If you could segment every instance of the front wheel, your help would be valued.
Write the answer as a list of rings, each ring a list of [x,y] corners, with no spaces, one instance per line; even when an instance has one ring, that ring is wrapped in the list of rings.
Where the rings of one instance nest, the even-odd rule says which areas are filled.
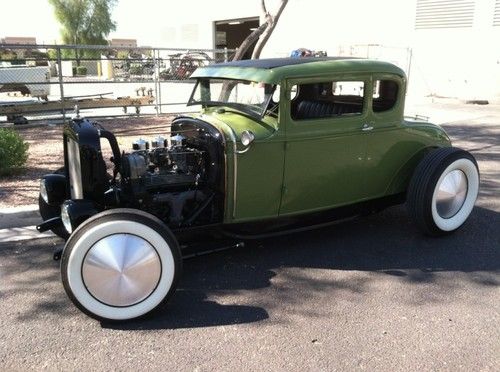
[[[147,213],[132,209],[115,209],[97,214],[82,224],[70,237],[63,251],[61,262],[62,281],[66,292],[75,305],[87,315],[100,320],[124,321],[140,317],[149,313],[168,300],[175,290],[182,268],[182,263],[179,245],[167,226],[155,217]]]
[[[479,173],[477,163],[474,158],[469,152],[456,148],[439,148],[428,153],[418,165],[410,182],[407,195],[407,206],[410,215],[421,231],[428,235],[443,235],[455,231],[466,221],[473,209],[479,190]]]

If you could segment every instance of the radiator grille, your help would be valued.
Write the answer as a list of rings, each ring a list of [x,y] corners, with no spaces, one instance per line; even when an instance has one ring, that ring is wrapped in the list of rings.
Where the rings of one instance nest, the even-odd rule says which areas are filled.
[[[417,4],[415,24],[415,29],[455,28],[473,27],[475,0],[417,0]],[[500,0],[497,0],[497,6],[500,2]]]

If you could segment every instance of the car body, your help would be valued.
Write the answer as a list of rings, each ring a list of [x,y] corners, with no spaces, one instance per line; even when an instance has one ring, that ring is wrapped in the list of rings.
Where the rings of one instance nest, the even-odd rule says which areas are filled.
[[[191,77],[197,80],[188,104],[202,106],[200,113],[179,116],[172,121],[170,136],[135,141],[132,153],[121,150],[114,135],[96,123],[76,117],[64,130],[65,168],[60,174],[46,175],[41,183],[40,211],[45,222],[38,227],[40,231],[51,229],[68,240],[62,254],[63,283],[69,296],[82,311],[96,318],[124,320],[144,315],[169,298],[175,289],[181,265],[180,246],[217,237],[244,239],[268,236],[327,224],[340,219],[373,212],[406,201],[412,218],[424,233],[436,236],[456,230],[464,223],[472,210],[478,193],[479,175],[474,158],[465,151],[454,148],[443,129],[425,121],[404,118],[404,105],[407,80],[403,70],[389,63],[363,59],[322,57],[301,59],[285,58],[231,62],[199,68]],[[109,141],[113,154],[113,173],[107,172],[100,145],[101,138]],[[122,279],[127,269],[132,271],[126,282],[135,284],[127,287]],[[116,271],[117,261],[125,265]],[[129,262],[127,257],[141,256]]]
[[[441,128],[423,121],[405,120],[403,116],[406,85],[406,78],[404,72],[392,64],[376,61],[352,59],[311,59],[285,59],[235,62],[199,69],[192,77],[199,79],[211,77],[222,78],[247,78],[268,84],[277,84],[282,87],[280,99],[279,118],[266,116],[258,120],[227,110],[222,113],[218,106],[208,107],[201,113],[192,117],[208,122],[223,132],[227,142],[238,143],[244,131],[250,131],[256,136],[251,148],[243,155],[237,153],[237,147],[225,153],[228,159],[227,186],[225,223],[239,222],[319,211],[405,192],[414,168],[423,155],[432,148],[451,146],[449,138]],[[374,80],[384,78],[398,83],[397,101],[392,109],[381,113],[373,113],[367,96],[362,114],[350,114],[296,121],[291,114],[291,103],[285,95],[294,85],[328,81],[357,79],[365,82],[367,91],[371,91]],[[300,91],[295,100],[300,99]]]

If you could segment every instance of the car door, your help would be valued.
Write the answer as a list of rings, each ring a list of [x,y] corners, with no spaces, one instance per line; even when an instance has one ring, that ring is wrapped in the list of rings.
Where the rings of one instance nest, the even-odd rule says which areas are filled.
[[[402,191],[396,185],[404,185],[407,181],[398,182],[398,177],[407,179],[410,175],[405,173],[405,167],[416,153],[421,149],[421,140],[413,139],[411,131],[406,131],[402,124],[404,107],[405,81],[403,77],[392,74],[375,74],[372,78],[372,85],[370,89],[372,93],[371,106],[367,122],[369,126],[366,132],[367,146],[365,173],[368,181],[366,190],[370,199],[384,196]],[[412,171],[413,167],[406,167]]]
[[[360,201],[365,196],[364,187],[365,152],[366,138],[363,127],[367,119],[368,97],[365,91],[369,81],[369,75],[343,75],[288,80],[286,86],[289,93],[283,114],[286,121],[286,134],[283,194],[280,209],[280,215],[317,211]],[[351,109],[341,107],[342,101],[353,102]]]

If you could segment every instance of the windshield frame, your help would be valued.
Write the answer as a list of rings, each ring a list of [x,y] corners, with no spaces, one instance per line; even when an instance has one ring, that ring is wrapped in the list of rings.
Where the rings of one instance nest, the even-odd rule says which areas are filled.
[[[193,98],[200,84],[205,80],[210,84],[210,80],[220,80],[229,82],[231,81],[238,82],[259,83],[261,82],[241,79],[233,79],[214,77],[204,77],[202,78],[196,78],[196,83],[192,91],[189,99],[186,105],[189,106],[200,105],[204,108],[209,107],[228,107],[236,109],[256,118],[261,119],[265,116],[267,112],[274,93],[278,85],[279,84],[267,84],[272,86],[270,92],[265,94],[264,102],[260,106],[255,105],[238,103],[237,102],[207,101],[198,101]]]

